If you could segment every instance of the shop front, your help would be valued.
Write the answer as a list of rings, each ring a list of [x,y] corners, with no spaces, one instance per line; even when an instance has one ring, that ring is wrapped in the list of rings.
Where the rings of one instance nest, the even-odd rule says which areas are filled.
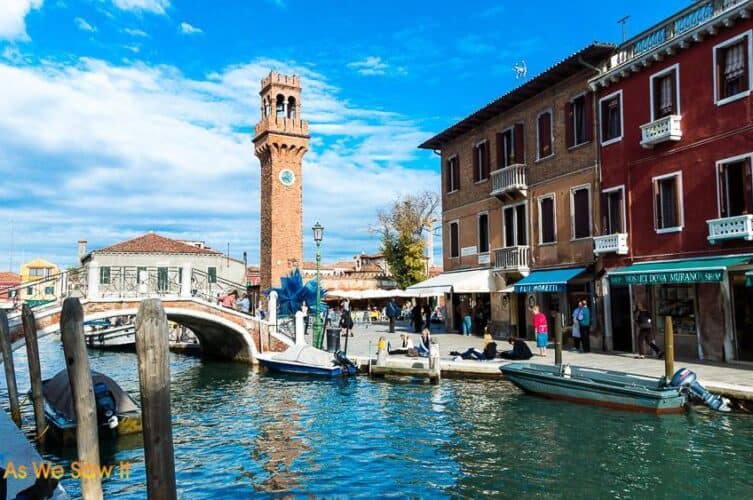
[[[628,345],[637,352],[637,335],[634,318],[639,307],[646,308],[652,316],[654,332],[658,346],[663,347],[663,340],[668,318],[672,320],[676,357],[722,361],[741,358],[741,344],[745,352],[753,347],[744,329],[751,316],[750,307],[745,308],[746,293],[744,285],[744,272],[734,271],[752,259],[749,255],[719,258],[704,258],[640,263],[608,272],[610,292],[612,303],[609,320],[613,326],[609,331],[616,337],[612,339],[616,350],[627,350]],[[616,302],[615,297],[623,297],[630,301],[628,308],[622,299]],[[629,328],[614,328],[614,324],[629,325]]]

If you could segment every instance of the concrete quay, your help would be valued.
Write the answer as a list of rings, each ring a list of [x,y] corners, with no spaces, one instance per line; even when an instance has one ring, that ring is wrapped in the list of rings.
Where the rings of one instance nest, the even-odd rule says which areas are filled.
[[[506,360],[483,361],[465,360],[453,361],[450,352],[455,351],[463,352],[471,346],[481,350],[482,340],[479,336],[465,336],[445,331],[441,325],[432,325],[432,337],[440,346],[442,377],[451,378],[503,378],[498,366],[511,362]],[[704,362],[675,359],[675,370],[684,367],[698,373],[699,381],[710,391],[740,400],[753,401],[753,364]],[[563,362],[573,365],[627,372],[648,376],[661,377],[665,369],[664,360],[652,358],[636,359],[635,354],[625,353],[607,353],[598,350],[598,345],[589,353],[580,353],[563,350]],[[353,330],[354,336],[348,339],[348,356],[365,368],[375,358],[378,339],[383,336],[396,348],[400,345],[400,333],[409,332],[415,345],[420,335],[413,333],[411,325],[403,321],[396,324],[396,333],[388,333],[388,325],[382,322],[356,325]],[[423,368],[428,366],[427,358],[412,358],[405,356],[389,356],[390,364],[396,366]],[[554,348],[549,348],[545,357],[533,356],[529,363],[554,364]],[[495,340],[499,350],[511,349],[505,340]],[[536,352],[534,342],[528,342],[532,352]],[[346,338],[341,338],[341,349]]]

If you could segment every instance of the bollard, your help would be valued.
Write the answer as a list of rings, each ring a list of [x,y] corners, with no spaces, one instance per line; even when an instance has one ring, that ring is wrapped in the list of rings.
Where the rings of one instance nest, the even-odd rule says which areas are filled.
[[[441,378],[440,353],[439,344],[434,342],[430,344],[429,364],[430,372],[429,379],[432,384],[438,384]]]
[[[673,329],[672,316],[665,316],[664,343],[665,367],[665,375],[667,380],[671,380],[671,378],[674,374],[674,352]]]
[[[22,322],[28,359],[32,398],[35,417],[35,424],[37,435],[37,439],[41,444],[44,440],[44,432],[46,428],[46,421],[44,413],[44,406],[42,388],[41,372],[37,336],[36,324],[33,312],[25,302],[22,307]]]
[[[377,366],[386,366],[387,352],[386,341],[384,336],[379,338],[377,349],[377,358],[376,362]]]
[[[304,313],[301,311],[297,311],[295,314],[295,345],[301,345],[305,344],[305,330]]]
[[[555,365],[562,365],[562,343],[563,341],[562,328],[555,327]]]
[[[11,416],[16,425],[21,427],[21,417],[16,380],[9,325],[7,315],[4,310],[0,310],[0,342],[2,349],[3,362],[10,406]]]
[[[177,498],[174,464],[174,454],[171,421],[170,390],[170,374],[168,354],[168,328],[166,315],[159,299],[148,299],[141,302],[135,323],[136,331],[135,335],[141,397],[143,435],[148,499],[172,500]]]
[[[83,321],[84,317],[83,310],[78,298],[67,298],[63,303],[60,324],[61,337],[76,418],[76,435],[78,458],[78,462],[89,467],[96,467],[99,471],[100,463],[97,415],[90,366],[84,338]],[[80,476],[81,494],[84,499],[103,499],[103,494],[101,484],[101,478],[99,474],[88,474]]]

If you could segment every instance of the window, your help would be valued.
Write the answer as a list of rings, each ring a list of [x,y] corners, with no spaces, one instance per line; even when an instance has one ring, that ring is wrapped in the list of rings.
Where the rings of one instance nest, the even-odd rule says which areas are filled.
[[[100,278],[99,283],[102,284],[110,284],[110,267],[101,267],[100,270]]]
[[[457,222],[450,222],[450,257],[455,258],[459,256],[459,230]]]
[[[751,69],[751,41],[753,37],[751,31],[747,31],[714,47],[713,58],[714,58],[715,76],[714,84],[715,90],[715,102],[720,105],[749,95],[750,91]]]
[[[478,253],[489,253],[489,242],[488,219],[488,214],[484,213],[478,215]]]
[[[657,232],[668,232],[681,230],[683,225],[682,203],[681,194],[682,192],[681,173],[675,173],[664,176],[653,178],[654,187],[655,207],[655,225]]]
[[[607,234],[624,233],[625,231],[623,196],[624,190],[623,186],[609,190],[605,190],[602,194],[602,201],[601,205],[602,217],[602,234]]]
[[[573,99],[565,105],[566,135],[566,142],[568,148],[580,145],[591,141],[593,133],[593,122],[592,118],[593,112],[592,101],[593,95],[590,91]]]
[[[556,241],[556,230],[555,226],[556,222],[556,215],[554,202],[555,200],[554,194],[552,194],[539,198],[539,222],[540,244],[555,243]]]
[[[34,288],[32,287],[27,287],[26,289],[26,293],[29,297],[30,296],[34,294]]]
[[[28,272],[29,276],[34,277],[44,277],[49,276],[49,268],[29,268]]]
[[[538,147],[537,149],[538,159],[542,159],[552,155],[553,154],[552,145],[552,135],[551,120],[552,116],[551,111],[546,111],[539,114],[537,121],[537,133]]]
[[[474,182],[480,182],[486,180],[489,175],[489,150],[487,141],[482,141],[473,147],[473,160]]]
[[[504,208],[504,247],[523,246],[527,246],[527,227],[526,204],[522,203],[514,206],[508,206]]]
[[[207,269],[208,281],[210,283],[217,283],[217,268],[215,267],[208,267]]]
[[[147,279],[147,271],[146,267],[137,267],[137,284],[146,283]]]
[[[721,218],[733,217],[746,214],[753,214],[753,184],[751,166],[751,156],[718,162],[718,184],[719,214]]]
[[[46,295],[53,295],[54,293],[54,287],[50,286],[46,287],[45,286],[44,293]]]
[[[497,134],[497,147],[498,167],[503,168],[515,164],[525,164],[524,147],[524,129],[522,123],[518,123],[502,132]]]
[[[622,104],[621,102],[622,92],[621,90],[600,99],[600,104],[601,142],[603,146],[618,141],[622,138]]]
[[[168,267],[157,267],[157,281],[158,291],[163,292],[168,290]]]
[[[651,120],[654,121],[669,115],[680,115],[679,92],[679,65],[676,64],[671,67],[650,77],[651,113]]]
[[[446,192],[452,192],[457,190],[460,188],[459,167],[459,159],[458,155],[454,155],[447,160],[446,165],[445,173],[446,185]]]
[[[571,233],[573,239],[587,238],[591,236],[591,215],[590,186],[580,186],[570,190],[571,218]]]

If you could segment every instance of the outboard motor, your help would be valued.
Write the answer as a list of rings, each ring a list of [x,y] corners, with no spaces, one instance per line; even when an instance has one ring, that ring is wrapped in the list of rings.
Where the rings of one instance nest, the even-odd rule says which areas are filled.
[[[349,360],[343,351],[335,351],[335,358],[338,364],[342,366],[346,370],[348,374],[354,374],[357,372],[357,368],[356,364]]]
[[[111,429],[115,429],[118,425],[118,418],[116,414],[116,403],[113,395],[105,383],[99,382],[94,385],[95,407],[96,405],[98,423],[102,426],[106,426]]]
[[[710,408],[717,411],[724,412],[730,412],[729,400],[723,397],[711,393],[702,386],[697,380],[697,375],[692,371],[686,368],[682,368],[675,373],[670,381],[669,386],[678,388],[682,392],[689,394],[690,396],[700,400]]]

